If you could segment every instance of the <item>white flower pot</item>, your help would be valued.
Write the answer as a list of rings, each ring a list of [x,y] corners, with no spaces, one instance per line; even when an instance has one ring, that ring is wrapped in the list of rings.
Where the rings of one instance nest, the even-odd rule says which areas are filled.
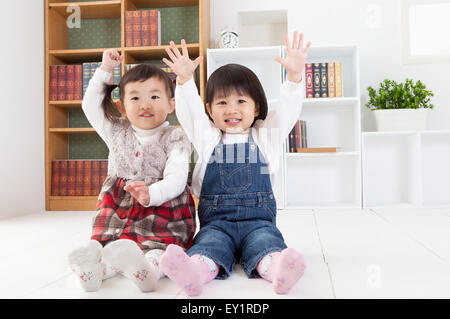
[[[430,110],[430,108],[423,108],[419,109],[393,109],[373,110],[378,131],[407,131],[426,130],[427,125],[427,121]]]

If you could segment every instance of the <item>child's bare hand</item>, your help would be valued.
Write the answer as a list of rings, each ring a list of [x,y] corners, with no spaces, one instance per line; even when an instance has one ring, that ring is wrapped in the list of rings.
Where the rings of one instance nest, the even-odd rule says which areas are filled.
[[[300,82],[302,79],[302,74],[307,58],[309,50],[311,43],[308,41],[305,49],[303,49],[303,33],[301,33],[298,42],[297,39],[298,34],[296,30],[293,35],[292,47],[289,43],[288,35],[284,35],[284,40],[286,48],[286,56],[284,59],[280,57],[275,58],[276,61],[283,65],[287,72],[287,79],[292,82]]]
[[[181,41],[182,53],[180,53],[174,42],[170,40],[170,48],[165,49],[171,60],[163,58],[163,62],[171,68],[175,72],[178,77],[178,83],[183,84],[189,80],[192,76],[195,70],[201,62],[203,58],[201,55],[194,60],[190,60],[185,40],[183,38]]]
[[[103,53],[101,69],[107,72],[112,73],[114,68],[120,65],[120,64],[123,60],[123,56],[119,56],[121,55],[114,49],[108,49],[103,52]]]
[[[134,181],[127,184],[124,188],[124,190],[129,192],[141,205],[146,206],[148,205],[150,201],[150,197],[148,187],[145,183],[144,181]]]

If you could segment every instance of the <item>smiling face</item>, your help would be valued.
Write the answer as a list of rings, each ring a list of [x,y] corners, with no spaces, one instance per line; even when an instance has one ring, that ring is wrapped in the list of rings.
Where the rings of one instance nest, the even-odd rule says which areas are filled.
[[[123,101],[125,112],[128,119],[133,125],[141,129],[152,129],[157,127],[163,123],[166,119],[167,115],[173,112],[175,107],[174,98],[169,98],[164,82],[159,78],[154,76],[144,81],[130,82],[125,85],[125,95]]]
[[[246,133],[251,126],[255,119],[260,114],[254,100],[251,97],[244,93],[239,93],[233,89],[227,96],[219,96],[214,98],[211,104],[206,104],[206,108],[216,127],[224,132],[231,133]]]

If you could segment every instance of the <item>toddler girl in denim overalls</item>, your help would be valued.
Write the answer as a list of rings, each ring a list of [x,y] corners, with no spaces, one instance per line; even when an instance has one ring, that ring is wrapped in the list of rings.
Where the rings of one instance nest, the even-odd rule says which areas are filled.
[[[282,235],[276,226],[276,202],[272,189],[272,176],[276,169],[282,149],[281,144],[300,116],[304,90],[302,74],[310,43],[303,50],[303,34],[298,41],[295,31],[292,47],[285,35],[286,58],[275,58],[287,71],[287,81],[282,85],[279,104],[275,110],[268,114],[267,101],[261,84],[256,76],[250,69],[238,64],[223,65],[211,74],[206,87],[206,114],[192,76],[202,57],[190,61],[185,41],[181,41],[182,53],[178,50],[173,42],[166,50],[171,60],[162,59],[177,75],[177,85],[175,96],[177,117],[200,157],[193,174],[192,185],[193,193],[199,197],[198,215],[201,227],[194,240],[194,244],[186,253],[176,245],[169,245],[160,261],[160,266],[164,273],[184,289],[189,296],[200,295],[204,284],[215,278],[226,279],[232,271],[235,262],[240,261],[248,278],[261,277],[273,283],[274,292],[281,294],[287,293],[302,276],[306,266],[303,256],[291,248],[287,248]]]

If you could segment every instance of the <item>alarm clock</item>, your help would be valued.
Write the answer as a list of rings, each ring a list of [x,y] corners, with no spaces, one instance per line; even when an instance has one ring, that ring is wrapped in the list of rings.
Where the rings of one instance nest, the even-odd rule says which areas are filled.
[[[237,48],[239,45],[239,38],[237,32],[233,30],[225,29],[225,30],[221,32],[220,36],[219,43],[220,48]]]

